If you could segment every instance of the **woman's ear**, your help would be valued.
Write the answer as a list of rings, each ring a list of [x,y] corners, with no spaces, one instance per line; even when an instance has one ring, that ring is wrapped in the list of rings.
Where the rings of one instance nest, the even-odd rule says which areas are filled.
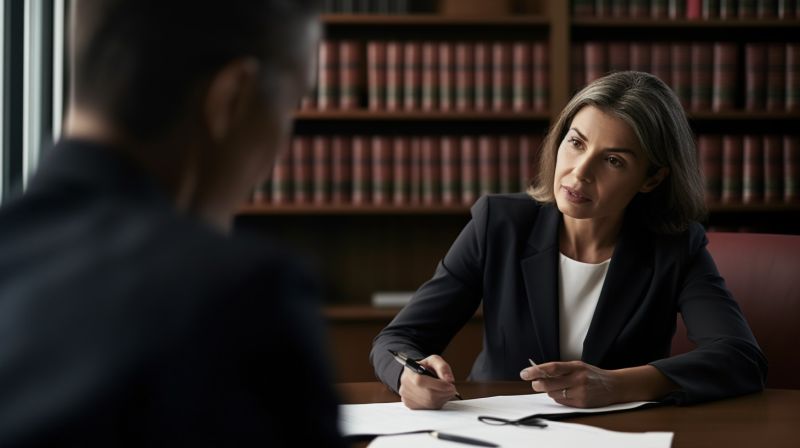
[[[209,83],[204,100],[204,108],[205,120],[211,137],[216,143],[225,140],[236,126],[237,121],[243,118],[247,112],[248,102],[251,100],[258,75],[259,67],[258,61],[254,58],[240,58],[230,62],[217,71]]]
[[[639,191],[643,193],[647,193],[652,191],[668,176],[669,172],[669,167],[661,167],[656,173],[646,179]]]

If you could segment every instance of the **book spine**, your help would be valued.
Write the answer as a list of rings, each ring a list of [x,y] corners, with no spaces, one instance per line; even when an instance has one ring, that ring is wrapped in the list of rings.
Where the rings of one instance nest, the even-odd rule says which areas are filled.
[[[612,17],[611,4],[611,0],[595,0],[595,16],[599,18],[608,18]]]
[[[460,42],[455,44],[456,77],[455,82],[456,109],[459,111],[469,111],[473,109],[474,86],[475,84],[474,58],[473,45],[465,42]]]
[[[498,192],[498,167],[499,157],[497,144],[495,136],[479,136],[478,142],[479,160],[479,186],[480,184],[479,194],[482,196],[488,194]]]
[[[628,0],[611,0],[611,16],[614,18],[626,18],[628,15]]]
[[[421,143],[422,173],[422,186],[421,191],[423,205],[435,205],[440,202],[441,182],[441,164],[439,151],[437,147],[437,140],[432,137],[426,136],[420,139]]]
[[[611,72],[630,70],[631,68],[630,58],[631,54],[630,43],[618,41],[608,42],[608,71]]]
[[[320,43],[319,50],[319,69],[318,90],[317,107],[321,110],[331,110],[336,108],[338,104],[339,69],[338,66],[338,43],[328,40],[324,40]]]
[[[605,75],[607,71],[606,63],[608,59],[606,53],[606,46],[604,42],[590,41],[585,44],[585,54],[586,82],[589,83]]]
[[[349,40],[339,42],[339,78],[340,84],[339,108],[347,110],[359,109],[360,105],[360,99],[362,95],[363,83],[361,75],[363,71],[362,66],[362,60],[361,48],[358,42]]]
[[[756,17],[756,0],[738,0],[738,17],[741,19],[750,19]]]
[[[764,196],[764,187],[763,183],[764,165],[763,137],[759,135],[745,135],[743,145],[743,171],[742,194],[742,202],[746,204],[762,203]]]
[[[665,19],[669,17],[668,10],[668,0],[651,0],[650,5],[650,17],[657,19]]]
[[[369,110],[381,110],[385,109],[386,87],[386,46],[385,42],[375,41],[370,41],[367,45],[367,65],[368,69],[367,76],[368,80],[367,84],[368,90],[368,104]]]
[[[671,59],[672,63],[671,76],[673,90],[685,109],[690,109],[691,105],[692,90],[691,79],[691,45],[682,43],[674,43],[671,47]]]
[[[702,0],[686,0],[686,19],[698,20],[702,18],[703,7]]]
[[[362,136],[354,136],[352,139],[352,203],[359,206],[369,204],[370,200],[371,178],[370,168],[371,168],[369,143],[366,138]]]
[[[757,14],[758,18],[767,19],[777,18],[777,4],[776,0],[759,0],[756,2],[757,10]]]
[[[504,42],[496,42],[492,44],[492,109],[498,111],[505,111],[510,109],[511,103],[511,81],[512,75],[511,52],[511,45]]]
[[[666,85],[672,85],[671,72],[670,45],[666,43],[654,43],[651,47],[651,73],[663,81]]]
[[[421,203],[422,175],[422,145],[419,137],[416,137],[409,139],[410,156],[409,204],[417,204]]]
[[[533,182],[537,173],[537,150],[540,143],[537,137],[526,135],[519,137],[519,191],[526,191]]]
[[[694,43],[691,48],[691,71],[692,93],[691,109],[694,111],[705,111],[711,109],[712,80],[713,62],[713,48],[711,44],[701,43]]]
[[[535,111],[543,112],[548,110],[550,85],[549,81],[550,77],[549,72],[550,68],[549,57],[549,51],[547,43],[542,41],[533,42],[532,48],[533,52],[532,58],[533,64],[532,97],[532,106]]]
[[[650,0],[629,0],[629,17],[634,18],[646,18],[650,16]]]
[[[800,202],[800,136],[796,135],[785,135],[783,143],[784,190],[784,201],[788,203],[796,203]]]
[[[352,163],[351,144],[348,137],[334,136],[331,140],[331,157],[332,163],[331,170],[332,188],[331,201],[335,204],[346,204],[351,202],[352,186]]]
[[[741,136],[735,135],[724,135],[722,145],[723,145],[722,164],[722,187],[721,202],[727,204],[740,203],[742,199],[742,183],[743,175],[742,170],[743,148]]]
[[[474,47],[475,75],[474,106],[476,111],[485,111],[490,110],[492,97],[492,69],[491,48],[489,44],[485,42],[477,42]]]
[[[783,145],[782,136],[773,134],[764,136],[763,148],[764,152],[764,201],[767,203],[778,203],[782,201],[783,197]]]
[[[370,162],[371,168],[372,192],[372,204],[377,205],[385,205],[389,203],[392,198],[391,190],[392,182],[392,163],[392,156],[388,138],[383,136],[373,136],[371,140],[371,158]]]
[[[477,201],[479,184],[478,183],[479,176],[478,171],[479,163],[475,137],[465,136],[460,138],[461,184],[461,202],[466,205],[470,205]]]
[[[526,42],[513,42],[512,47],[512,108],[516,111],[523,111],[531,109],[532,92],[531,85],[533,80],[532,71],[532,61],[533,51],[530,44]]]
[[[702,18],[705,20],[709,20],[718,19],[720,16],[720,10],[719,12],[720,4],[720,0],[702,0]]]
[[[511,136],[505,135],[499,137],[498,172],[498,184],[499,192],[504,193],[516,192],[519,184],[519,155],[517,143]]]
[[[698,139],[698,148],[700,164],[704,180],[706,201],[709,203],[720,203],[722,187],[722,137],[718,135],[700,135]]]
[[[687,18],[687,14],[686,10],[687,4],[686,0],[668,0],[668,15],[670,19],[683,19]]]
[[[585,44],[573,44],[571,47],[571,65],[570,78],[572,90],[572,94],[582,89],[586,84],[586,75]]]
[[[766,108],[769,111],[783,111],[786,107],[786,74],[787,70],[786,63],[786,45],[778,43],[768,44],[767,53],[767,63]]]
[[[328,138],[320,136],[315,136],[312,140],[312,174],[313,202],[316,204],[329,204],[332,189],[331,184],[332,173],[331,172],[331,153],[330,142]]]
[[[438,48],[436,44],[432,42],[424,42],[422,45],[422,94],[421,103],[423,111],[432,111],[438,109],[438,88],[439,84],[438,77]]]
[[[310,202],[312,190],[312,158],[311,143],[308,137],[297,137],[293,140],[292,149],[292,173],[294,190],[293,201],[296,204],[306,204]]]
[[[730,43],[715,43],[713,56],[712,109],[715,111],[731,110],[735,108],[735,96],[737,83],[736,74],[738,73],[737,52],[737,48],[736,44]]]
[[[276,161],[270,181],[271,187],[271,193],[270,197],[271,203],[281,205],[291,202],[291,193],[293,189],[292,182],[292,156],[295,137],[289,144],[289,148],[281,152]]]
[[[630,45],[630,54],[631,70],[643,72],[652,72],[651,63],[651,57],[650,44],[641,42],[635,42]]]
[[[455,110],[455,61],[453,44],[446,42],[441,42],[438,44],[439,102],[439,109],[442,111],[451,111]]]
[[[403,58],[402,43],[395,41],[391,41],[386,44],[386,111],[399,111],[402,106],[403,96],[402,85],[403,65],[402,60]]]
[[[746,69],[745,76],[745,86],[746,90],[745,105],[745,110],[752,111],[764,110],[766,105],[767,61],[766,48],[765,44],[757,43],[747,43],[745,46],[745,65]]]
[[[788,43],[786,46],[786,110],[792,112],[796,112],[800,111],[800,43]]]
[[[422,61],[422,53],[421,44],[417,42],[406,42],[403,46],[403,68],[404,72],[403,79],[404,109],[412,111],[421,109]]]
[[[453,205],[458,203],[460,199],[460,156],[455,137],[451,136],[442,136],[440,143],[441,165],[441,203],[444,205]]]
[[[736,0],[720,0],[719,7],[719,17],[722,19],[734,19],[738,17],[736,9]]]
[[[404,205],[409,202],[410,192],[410,182],[411,154],[409,140],[407,137],[400,136],[392,140],[393,149],[392,153],[393,161],[393,180],[394,184],[393,193],[393,203],[396,205]]]

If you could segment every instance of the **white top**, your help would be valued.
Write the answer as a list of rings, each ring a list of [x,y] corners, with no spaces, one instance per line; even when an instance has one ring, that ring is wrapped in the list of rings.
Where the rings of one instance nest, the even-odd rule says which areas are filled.
[[[560,253],[559,280],[559,319],[560,353],[562,361],[581,360],[584,341],[594,314],[609,265],[610,259],[598,264],[592,264],[575,261]]]

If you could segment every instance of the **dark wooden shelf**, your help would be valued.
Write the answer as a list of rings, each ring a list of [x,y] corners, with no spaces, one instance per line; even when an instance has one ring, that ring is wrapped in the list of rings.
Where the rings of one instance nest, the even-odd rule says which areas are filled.
[[[770,29],[800,27],[800,20],[794,19],[789,20],[785,19],[717,19],[712,20],[690,19],[669,20],[665,19],[616,19],[594,18],[574,18],[571,22],[572,27],[583,28],[640,28],[644,27],[653,28],[679,28],[708,29],[765,28]]]
[[[238,213],[240,215],[287,215],[292,216],[315,215],[345,216],[364,215],[467,215],[469,211],[469,206],[463,205],[412,205],[402,206],[390,205],[380,206],[366,205],[362,206],[350,205],[281,205],[259,204],[248,204],[241,207]],[[708,205],[709,213],[769,213],[800,212],[800,203],[794,204],[779,203],[769,204],[760,203],[752,204],[729,204],[716,203]]]
[[[392,205],[378,206],[370,205],[366,206],[346,205],[281,205],[259,204],[248,204],[240,208],[238,215],[341,215],[345,216],[360,215],[468,215],[469,206],[463,205],[432,205],[428,206],[422,205],[414,205],[400,206]]]
[[[324,25],[342,25],[355,26],[359,25],[372,26],[378,25],[385,26],[417,26],[421,25],[462,26],[502,26],[545,27],[549,26],[549,21],[546,17],[537,15],[523,15],[488,17],[476,16],[448,16],[436,14],[419,14],[397,15],[375,14],[324,14],[320,17]]]
[[[751,120],[768,121],[800,121],[800,112],[782,112],[760,111],[729,110],[731,111],[701,111],[695,112],[687,111],[688,118],[691,120],[714,121],[712,120],[735,121],[747,121]]]
[[[325,111],[313,110],[295,111],[295,119],[313,121],[345,121],[349,120],[368,121],[414,121],[418,120],[427,121],[431,120],[440,121],[535,121],[550,120],[549,112],[511,111],[494,112],[490,111],[482,112],[441,112],[433,111],[429,112],[415,111],[373,111],[360,109],[362,110],[329,110]]]

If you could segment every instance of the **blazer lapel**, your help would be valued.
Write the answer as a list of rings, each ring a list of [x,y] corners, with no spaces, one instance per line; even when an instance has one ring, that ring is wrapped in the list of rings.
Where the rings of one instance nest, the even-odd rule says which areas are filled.
[[[595,311],[584,343],[582,361],[592,365],[600,365],[605,355],[643,298],[651,281],[653,269],[649,261],[640,255],[650,252],[645,249],[650,243],[635,225],[623,226],[620,238],[614,251]]]
[[[520,263],[534,329],[538,339],[539,353],[531,355],[537,363],[560,360],[559,337],[558,294],[558,231],[561,215],[553,205],[545,205],[540,208],[540,215],[536,221],[530,235]]]

